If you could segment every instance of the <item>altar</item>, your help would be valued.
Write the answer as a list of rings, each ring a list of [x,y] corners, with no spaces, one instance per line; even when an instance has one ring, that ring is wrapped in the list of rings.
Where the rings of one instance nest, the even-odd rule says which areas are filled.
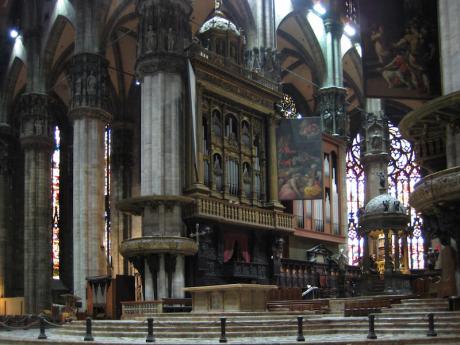
[[[266,311],[266,304],[268,299],[269,291],[273,289],[277,289],[277,285],[242,284],[228,284],[226,285],[219,285],[192,287],[184,288],[184,292],[190,292],[192,296],[192,312],[198,313],[201,312],[237,312],[241,311],[252,312]]]

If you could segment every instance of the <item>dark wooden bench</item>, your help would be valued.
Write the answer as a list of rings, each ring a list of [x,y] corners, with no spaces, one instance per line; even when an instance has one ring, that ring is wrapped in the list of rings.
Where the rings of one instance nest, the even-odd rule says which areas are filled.
[[[278,301],[273,301],[267,302],[267,310],[270,311],[311,311],[315,313],[320,313],[324,314],[329,312],[329,300],[280,300]]]
[[[176,312],[191,312],[192,308],[192,299],[190,298],[164,298],[160,301],[162,301],[162,308],[163,312],[167,313]]]

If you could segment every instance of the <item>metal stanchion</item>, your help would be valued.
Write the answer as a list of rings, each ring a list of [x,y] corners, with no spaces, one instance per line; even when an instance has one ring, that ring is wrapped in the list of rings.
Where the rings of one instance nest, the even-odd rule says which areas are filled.
[[[225,343],[227,342],[226,333],[226,319],[225,317],[221,317],[220,319],[221,323],[221,335],[219,339],[219,343]]]
[[[305,339],[303,335],[303,318],[302,316],[298,316],[297,319],[298,332],[297,333],[297,341],[305,341]]]
[[[368,319],[369,317],[369,328],[368,332],[367,339],[376,339],[377,337],[375,331],[375,315],[373,314],[369,314]]]
[[[148,332],[147,339],[146,337],[146,342],[153,342],[155,341],[153,333],[153,323],[154,319],[152,318],[147,318]]]
[[[94,339],[92,335],[92,321],[90,317],[87,317],[86,320],[86,333],[84,339],[84,341],[93,341]]]
[[[47,339],[47,337],[45,333],[45,320],[43,316],[40,316],[40,332],[38,338],[39,339]]]
[[[434,323],[434,315],[433,313],[429,313],[428,316],[428,329],[427,336],[431,336],[432,337],[437,336],[437,333],[435,332]]]

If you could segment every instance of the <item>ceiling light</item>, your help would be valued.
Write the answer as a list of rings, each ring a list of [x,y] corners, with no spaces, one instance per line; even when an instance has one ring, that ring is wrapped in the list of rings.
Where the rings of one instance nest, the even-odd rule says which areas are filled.
[[[12,30],[11,28],[9,34],[12,39],[16,39],[18,37],[19,33],[17,29],[13,28]]]
[[[324,15],[326,13],[326,9],[320,4],[322,3],[317,2],[313,7],[314,11],[315,11],[320,15]]]
[[[344,26],[344,31],[347,36],[351,37],[355,35],[356,34],[356,30],[353,26],[348,23]]]

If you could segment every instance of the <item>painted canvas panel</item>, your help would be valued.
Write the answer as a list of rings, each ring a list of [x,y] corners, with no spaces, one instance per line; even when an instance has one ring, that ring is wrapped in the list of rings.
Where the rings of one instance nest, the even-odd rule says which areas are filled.
[[[360,0],[359,6],[360,14],[361,37],[363,53],[364,89],[366,97],[386,98],[384,97],[429,99],[441,95],[440,71],[437,16],[437,0],[387,0],[383,1],[367,0]]]
[[[278,182],[279,200],[297,200],[322,199],[322,140],[320,119],[318,116],[298,119],[282,119],[277,130],[278,173]]]

